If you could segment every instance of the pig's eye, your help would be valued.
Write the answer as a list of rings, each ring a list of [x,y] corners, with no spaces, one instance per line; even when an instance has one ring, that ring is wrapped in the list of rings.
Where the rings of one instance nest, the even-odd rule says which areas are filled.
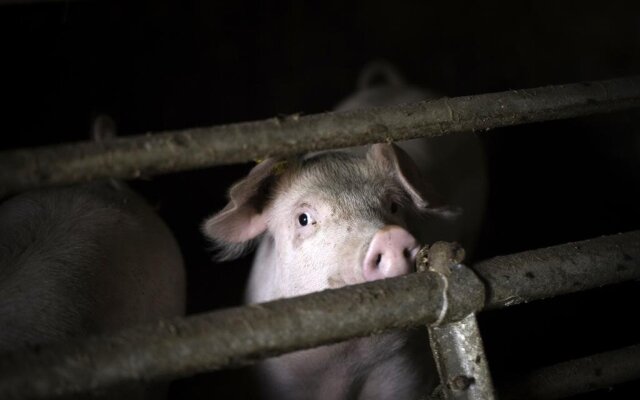
[[[296,219],[291,223],[296,224],[298,229],[302,232],[312,232],[311,226],[316,224],[315,216],[316,212],[312,208],[305,204],[304,204],[296,210],[292,216]],[[297,223],[293,222],[297,219]]]
[[[306,226],[309,222],[309,218],[308,214],[304,213],[303,213],[298,216],[298,221],[301,226]]]
[[[398,207],[397,203],[393,202],[392,202],[390,206],[390,210],[392,214],[394,214],[398,211]]]

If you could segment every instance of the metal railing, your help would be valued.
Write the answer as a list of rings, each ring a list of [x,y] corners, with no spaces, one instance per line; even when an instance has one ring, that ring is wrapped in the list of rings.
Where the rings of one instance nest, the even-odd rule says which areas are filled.
[[[260,304],[224,310],[136,327],[111,335],[102,335],[4,355],[0,359],[0,399],[39,398],[97,390],[123,384],[189,376],[195,373],[248,364],[267,357],[385,331],[424,324],[428,325],[445,398],[492,399],[495,393],[474,314],[478,312],[640,278],[640,230],[627,233],[489,259],[470,268],[462,265],[462,256],[455,246],[439,243],[426,250],[419,259],[421,273]],[[0,152],[0,196],[35,187],[77,182],[106,177],[124,178],[246,161],[269,156],[285,156],[302,152],[466,131],[484,130],[502,126],[580,116],[640,106],[640,77],[627,78],[454,98],[370,110],[279,118],[270,120],[117,139],[102,143],[82,143]],[[582,359],[541,370],[503,389],[506,396],[517,398],[532,384],[544,395],[561,392],[546,377],[593,365]],[[600,385],[640,375],[636,347],[624,374],[603,374],[598,381]],[[596,361],[628,359],[628,352],[594,355]],[[568,392],[584,390],[585,384],[566,385]]]
[[[419,273],[255,305],[234,308],[132,328],[113,335],[98,336],[3,356],[0,360],[0,399],[39,398],[101,389],[118,384],[188,376],[195,373],[250,364],[266,357],[393,329],[400,329],[423,324],[446,327],[448,323],[459,321],[480,310],[509,306],[518,303],[640,278],[640,231],[626,233],[490,259],[469,268],[457,262],[442,264],[448,271],[445,276],[438,268]],[[451,251],[449,245],[437,244],[429,251],[429,258],[434,259]],[[472,377],[455,375],[443,381],[459,382]],[[439,358],[441,362],[448,362],[447,356]]]
[[[168,172],[250,161],[271,156],[284,156],[311,151],[422,137],[436,136],[457,132],[471,132],[538,121],[546,121],[620,110],[640,106],[640,76],[618,79],[580,83],[442,99],[390,107],[271,119],[267,120],[128,137],[100,143],[90,142],[14,150],[0,152],[0,196],[40,186],[75,183],[100,178],[113,178],[128,179]]]

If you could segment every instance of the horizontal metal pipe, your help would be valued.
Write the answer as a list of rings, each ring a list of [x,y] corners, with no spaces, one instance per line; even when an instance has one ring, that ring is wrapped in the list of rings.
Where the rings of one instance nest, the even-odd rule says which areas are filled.
[[[0,196],[40,186],[72,183],[109,177],[127,179],[168,172],[250,161],[273,156],[284,156],[325,149],[443,135],[448,133],[486,130],[498,127],[581,116],[640,106],[640,76],[619,79],[562,85],[426,101],[401,106],[270,119],[262,121],[192,129],[120,138],[101,143],[85,142],[38,148],[29,148],[0,152]]]
[[[640,279],[640,230],[626,233],[608,236],[509,255],[496,257],[476,264],[473,268],[476,273],[485,283],[488,289],[486,308],[493,309],[580,291],[629,280]]]
[[[0,399],[37,398],[94,390],[122,383],[179,377],[210,370],[247,364],[266,357],[388,330],[433,323],[445,315],[444,323],[482,308],[483,295],[480,281],[469,279],[469,270],[458,264],[444,282],[440,274],[431,271],[256,305],[236,308],[131,329],[114,335],[97,337],[6,355],[0,358]],[[546,274],[555,275],[557,270],[564,270],[567,277],[550,286],[559,294],[631,279],[640,279],[640,230],[628,233],[606,237],[498,258],[479,265],[475,270],[488,287],[492,307],[554,295],[552,291],[540,289],[536,280],[527,281],[529,273],[539,278]],[[512,287],[519,284],[532,285],[535,290]],[[518,274],[525,274],[525,281],[512,278]],[[448,306],[443,310],[445,292]]]
[[[588,392],[633,380],[640,379],[640,344],[620,349],[565,362],[536,370],[503,387],[500,393],[500,398],[505,400],[512,399],[524,400],[547,399],[559,399],[582,393]]]
[[[0,399],[39,398],[97,390],[112,386],[169,377],[173,378],[225,367],[241,366],[268,356],[388,330],[429,323],[436,320],[443,302],[443,284],[433,273],[420,273],[398,278],[312,294],[307,296],[224,310],[132,329],[110,336],[95,337],[75,342],[64,343],[40,350],[6,355],[0,359]]]

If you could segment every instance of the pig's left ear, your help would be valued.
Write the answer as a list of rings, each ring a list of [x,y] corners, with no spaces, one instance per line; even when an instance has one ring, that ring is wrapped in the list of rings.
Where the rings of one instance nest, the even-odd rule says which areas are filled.
[[[458,208],[445,205],[443,200],[433,189],[420,172],[414,162],[407,153],[394,144],[373,144],[369,150],[368,157],[377,164],[385,166],[390,169],[401,184],[403,188],[409,195],[416,207],[420,210],[446,218],[456,218],[462,211]]]

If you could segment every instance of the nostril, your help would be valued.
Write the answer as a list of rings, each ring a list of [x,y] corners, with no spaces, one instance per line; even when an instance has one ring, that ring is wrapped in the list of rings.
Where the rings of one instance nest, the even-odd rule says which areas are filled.
[[[380,252],[377,256],[376,261],[376,266],[380,266],[379,265],[381,261],[382,255]]]
[[[411,259],[411,252],[408,248],[404,248],[403,251],[403,256],[407,259]]]

